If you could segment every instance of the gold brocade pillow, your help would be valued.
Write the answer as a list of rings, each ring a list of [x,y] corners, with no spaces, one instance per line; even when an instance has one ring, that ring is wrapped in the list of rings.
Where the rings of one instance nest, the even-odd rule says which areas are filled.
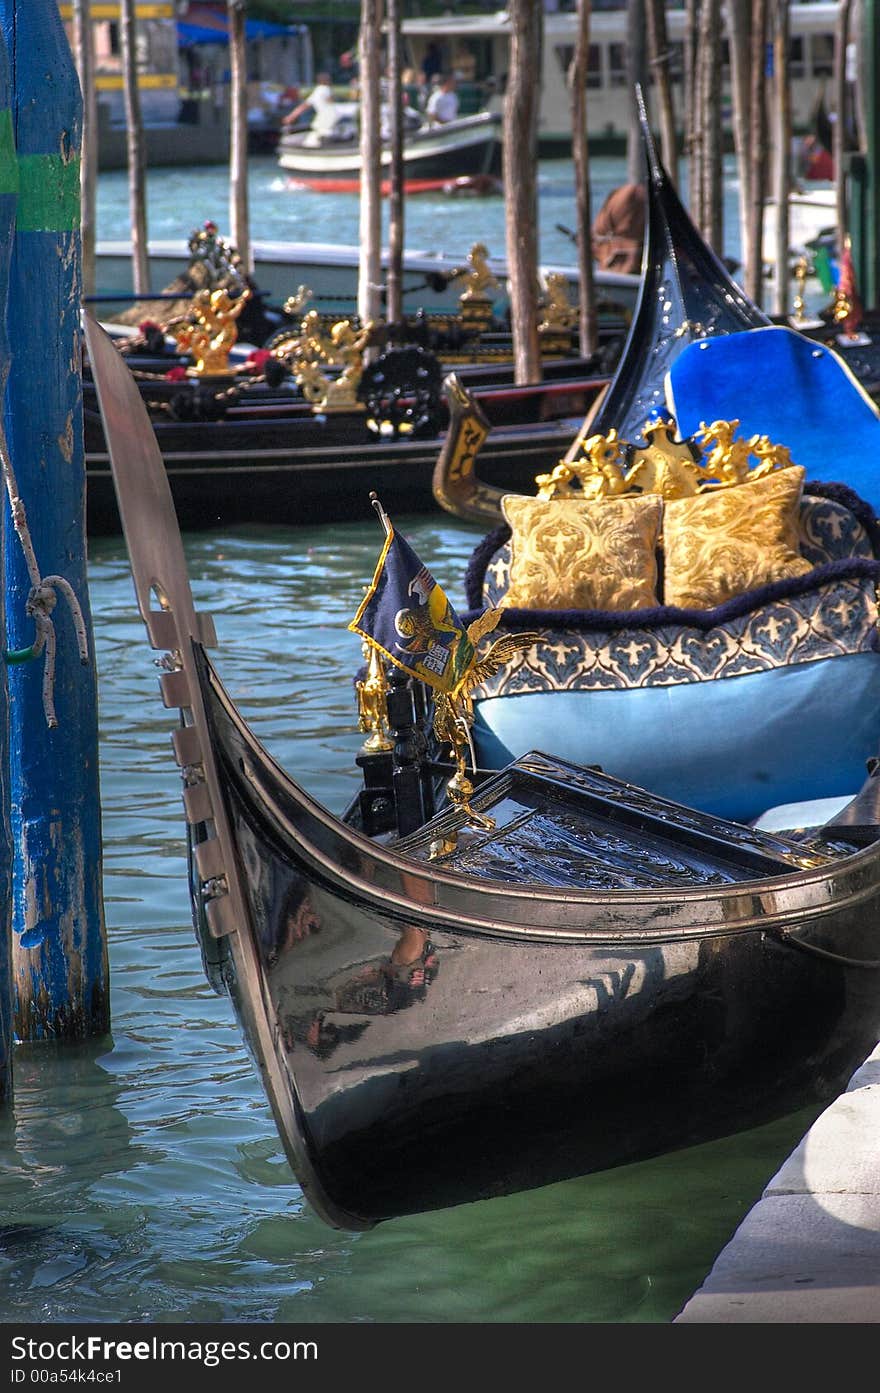
[[[750,589],[812,570],[811,563],[799,553],[797,521],[805,474],[803,467],[792,466],[753,481],[667,502],[664,517],[664,604],[685,608],[710,609]]]
[[[509,587],[498,603],[502,606],[529,609],[577,609],[628,610],[657,606],[657,549],[664,501],[658,496],[638,496],[591,501],[576,499],[543,499],[511,494],[503,496],[501,508],[512,531]]]

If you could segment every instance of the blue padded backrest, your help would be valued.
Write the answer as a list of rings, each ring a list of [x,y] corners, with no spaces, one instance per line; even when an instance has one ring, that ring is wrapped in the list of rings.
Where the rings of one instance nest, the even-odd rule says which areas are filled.
[[[880,515],[880,412],[838,354],[784,326],[771,326],[695,341],[683,350],[666,375],[666,396],[681,437],[692,437],[704,422],[739,419],[738,439],[765,434],[773,443],[788,446],[793,462],[805,468],[807,481],[846,483]]]

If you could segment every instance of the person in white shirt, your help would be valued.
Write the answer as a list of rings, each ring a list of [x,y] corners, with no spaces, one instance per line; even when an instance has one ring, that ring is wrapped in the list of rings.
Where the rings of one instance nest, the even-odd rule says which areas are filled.
[[[326,72],[319,72],[316,85],[310,94],[282,119],[282,126],[293,125],[306,110],[311,108],[314,114],[309,130],[317,136],[323,136],[331,133],[339,117],[332,88],[330,74]]]
[[[445,74],[440,83],[432,92],[427,102],[426,113],[431,121],[439,123],[445,123],[456,119],[459,107],[459,101],[456,89],[456,80],[453,74]]]

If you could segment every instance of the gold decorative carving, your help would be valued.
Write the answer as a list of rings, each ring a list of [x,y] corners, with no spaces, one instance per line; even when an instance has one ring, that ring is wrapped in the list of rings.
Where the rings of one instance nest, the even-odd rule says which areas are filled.
[[[549,474],[536,476],[539,498],[552,498],[582,496],[591,499],[619,495],[628,492],[625,470],[626,464],[623,443],[619,439],[616,430],[612,428],[607,435],[596,434],[580,443],[581,454],[571,459],[563,459]]]
[[[363,355],[372,338],[374,323],[370,320],[361,330],[356,330],[350,320],[339,320],[326,331],[318,312],[312,309],[303,317],[299,332],[285,341],[283,355],[290,364],[292,374],[315,412],[352,411],[363,410],[363,404],[356,398],[363,371]]]
[[[796,291],[793,302],[793,308],[794,312],[793,319],[796,324],[805,319],[805,287],[810,267],[806,256],[800,255],[795,262],[793,269],[793,273],[796,284]]]
[[[224,287],[213,290],[204,289],[197,292],[191,303],[191,314],[187,322],[173,327],[171,331],[180,350],[193,356],[195,375],[226,375],[230,374],[229,355],[238,337],[237,320],[252,294],[247,287],[233,299]]]
[[[435,693],[434,732],[440,744],[449,744],[457,769],[447,783],[446,790],[449,800],[469,825],[486,830],[494,828],[496,821],[473,808],[470,801],[475,788],[467,773],[466,764],[469,755],[471,768],[475,768],[475,757],[471,734],[474,717],[472,692],[482,681],[493,675],[517,652],[530,647],[540,640],[539,633],[508,633],[493,642],[483,658],[472,663],[453,692],[440,692]],[[500,609],[488,609],[467,627],[468,638],[475,649],[482,638],[495,629],[501,616]],[[431,849],[434,857],[454,851],[457,837],[453,832],[445,841]]]
[[[546,276],[546,292],[542,309],[543,318],[539,320],[538,331],[541,337],[570,336],[578,322],[578,309],[568,301],[568,280],[561,272],[548,272]]]
[[[306,306],[313,295],[311,288],[304,284],[300,284],[295,293],[284,301],[283,308],[284,312],[292,317],[303,314]]]
[[[767,436],[755,435],[746,440],[735,436],[740,420],[703,422],[693,440],[675,441],[673,420],[649,420],[642,431],[649,444],[639,448],[619,439],[615,429],[580,440],[574,457],[563,459],[550,473],[536,476],[538,498],[582,497],[589,500],[642,493],[659,494],[667,500],[689,497],[701,492],[734,486],[794,465],[788,447],[771,442]]]
[[[464,289],[460,297],[460,303],[471,302],[475,300],[488,301],[487,291],[499,287],[499,282],[488,266],[488,250],[484,243],[475,243],[471,248],[467,259],[470,270],[463,270],[459,276],[464,278]]]
[[[377,648],[365,641],[363,645],[363,654],[367,661],[367,673],[365,678],[356,682],[356,689],[360,731],[369,733],[362,747],[367,752],[387,751],[393,749],[394,743],[390,736],[387,715],[387,695],[389,686],[383,662]]]
[[[674,426],[671,420],[657,420],[647,422],[642,433],[648,440],[648,445],[633,450],[626,480],[628,488],[658,494],[667,499],[691,496],[699,492],[700,472],[690,442],[673,440]]]

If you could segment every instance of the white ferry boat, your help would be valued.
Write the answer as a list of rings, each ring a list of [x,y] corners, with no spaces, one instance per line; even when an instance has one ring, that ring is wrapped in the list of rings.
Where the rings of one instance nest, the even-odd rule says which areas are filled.
[[[455,72],[459,79],[463,111],[488,99],[488,106],[500,106],[509,60],[510,18],[505,10],[490,14],[407,18],[401,24],[407,63],[419,71],[431,44],[442,69]],[[592,151],[605,152],[623,148],[630,120],[630,103],[626,65],[626,7],[600,8],[594,2],[590,20],[588,123]],[[795,131],[807,130],[819,93],[832,82],[838,3],[803,0],[791,5],[791,37],[790,58],[792,120]],[[571,112],[566,76],[574,51],[577,17],[573,11],[551,11],[548,7],[544,20],[539,127],[539,155],[567,155],[571,146]],[[672,56],[671,70],[681,110],[685,14],[684,7],[667,9],[667,24]],[[729,114],[729,71],[726,37],[724,41],[724,105]]]

